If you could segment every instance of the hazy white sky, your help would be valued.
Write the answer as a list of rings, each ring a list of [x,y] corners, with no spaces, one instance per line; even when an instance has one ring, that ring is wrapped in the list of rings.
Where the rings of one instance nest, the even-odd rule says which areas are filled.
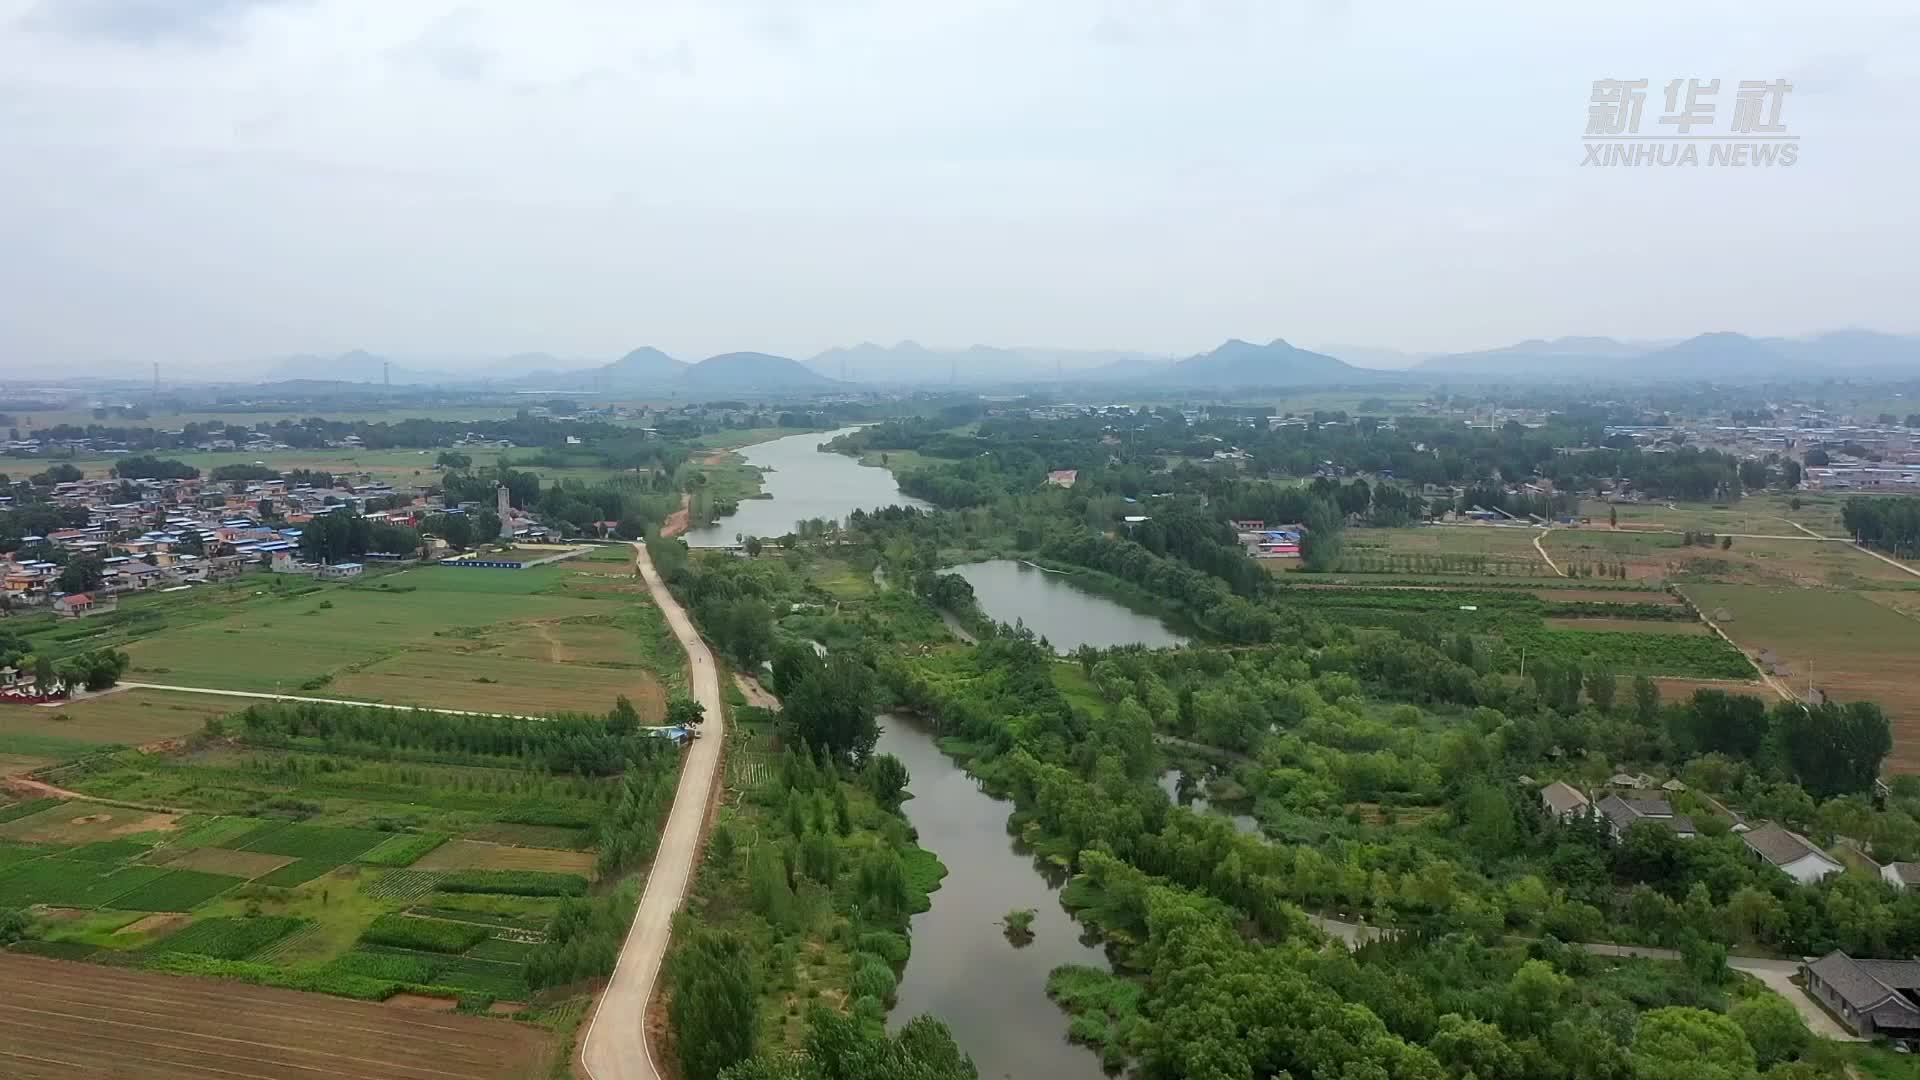
[[[1369,3],[1362,0],[1034,0],[862,3],[855,0],[0,0],[0,371],[143,372],[149,359],[182,367],[360,347],[402,358],[542,352],[609,357],[646,342],[690,358],[737,348],[801,355],[858,339],[1200,350],[1231,336],[1448,350],[1575,333],[1674,338],[1713,328],[1788,334],[1849,325],[1919,331],[1920,7],[1902,3]],[[1581,168],[1593,79],[1649,78],[1643,130],[1655,130],[1669,78],[1722,78],[1721,129],[1740,79],[1791,79],[1782,120],[1802,139],[1794,168]]]

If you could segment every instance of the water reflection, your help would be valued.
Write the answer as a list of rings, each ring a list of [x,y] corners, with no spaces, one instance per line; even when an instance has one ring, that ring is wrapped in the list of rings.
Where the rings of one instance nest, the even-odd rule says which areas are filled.
[[[885,716],[877,752],[893,754],[909,767],[912,796],[903,809],[918,831],[920,844],[937,854],[950,871],[927,912],[912,917],[912,951],[890,1020],[897,1026],[925,1012],[947,1022],[960,1046],[972,1056],[982,1078],[1035,1078],[1039,1080],[1099,1080],[1104,1076],[1096,1054],[1066,1041],[1068,1018],[1045,994],[1046,977],[1056,966],[1069,963],[1108,968],[1104,952],[1060,906],[1055,891],[1066,879],[1066,870],[1037,857],[1020,838],[1008,836],[1012,803],[990,796],[936,745],[929,730],[909,719]],[[1032,943],[1017,948],[1007,940],[1000,919],[1016,907],[1033,909]]]
[[[1000,623],[1021,623],[1044,638],[1060,653],[1070,652],[1085,644],[1100,648],[1138,643],[1155,648],[1178,646],[1186,642],[1156,617],[1135,612],[1112,600],[1084,590],[1073,584],[1073,575],[1057,573],[1015,560],[998,559],[956,566],[952,571],[966,579],[973,587],[978,605],[987,616]]]
[[[1158,778],[1159,786],[1176,805],[1187,807],[1199,813],[1214,813],[1227,818],[1238,832],[1253,835],[1263,835],[1260,823],[1251,815],[1234,811],[1226,806],[1215,806],[1210,800],[1200,793],[1210,776],[1196,776],[1181,769],[1173,768],[1165,771]]]
[[[762,493],[773,497],[740,501],[738,511],[713,525],[690,530],[684,537],[690,547],[713,547],[734,544],[736,536],[774,537],[794,531],[795,522],[816,518],[840,521],[856,509],[874,509],[890,505],[924,506],[928,505],[901,493],[889,470],[861,465],[854,457],[819,451],[819,445],[858,429],[852,427],[835,431],[795,435],[748,446],[738,451],[748,463],[771,470],[764,475]]]

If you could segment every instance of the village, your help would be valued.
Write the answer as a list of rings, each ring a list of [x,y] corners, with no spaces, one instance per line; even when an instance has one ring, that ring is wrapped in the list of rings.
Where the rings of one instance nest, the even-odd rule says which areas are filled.
[[[60,616],[76,618],[114,610],[121,594],[187,588],[200,583],[230,579],[253,567],[328,580],[346,580],[364,573],[364,562],[316,562],[302,556],[303,527],[322,515],[354,512],[370,524],[416,528],[433,515],[476,515],[486,508],[499,517],[499,540],[537,543],[553,538],[553,531],[509,505],[501,488],[494,508],[470,501],[448,505],[441,495],[403,489],[367,474],[343,474],[328,488],[276,478],[231,483],[198,478],[125,480],[105,478],[60,482],[45,497],[48,504],[85,514],[85,523],[20,538],[19,547],[0,562],[1,597],[8,608],[45,608]],[[365,560],[397,562],[448,554],[451,545],[441,537],[423,537],[420,550],[366,552]],[[67,570],[78,562],[90,568],[81,574]]]

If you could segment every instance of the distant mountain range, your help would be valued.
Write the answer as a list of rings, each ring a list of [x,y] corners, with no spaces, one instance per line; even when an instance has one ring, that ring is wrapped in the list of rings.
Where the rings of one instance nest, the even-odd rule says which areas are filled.
[[[1427,356],[1362,346],[1297,347],[1280,338],[1261,345],[1234,338],[1205,353],[1178,359],[1137,351],[972,346],[961,349],[930,348],[908,340],[887,347],[872,343],[829,349],[804,361],[758,352],[732,352],[688,364],[650,345],[637,348],[612,362],[598,365],[536,352],[471,363],[447,361],[438,370],[357,350],[331,357],[290,356],[255,372],[257,381],[312,380],[404,386],[477,386],[564,391],[688,394],[819,392],[877,386],[1009,386],[1050,382],[1107,384],[1155,390],[1367,386],[1389,381],[1481,378],[1740,379],[1823,373],[1920,374],[1920,337],[1848,329],[1802,339],[1756,338],[1733,332],[1709,332],[1677,342],[1629,342],[1607,337],[1534,339],[1495,349]]]
[[[1080,350],[1037,347],[997,347],[977,344],[963,349],[934,349],[910,340],[887,346],[866,342],[854,346],[830,348],[805,361],[806,366],[825,377],[869,384],[973,384],[1084,378],[1109,369],[1146,371],[1171,364],[1172,358],[1128,350]]]
[[[1279,338],[1262,345],[1231,339],[1211,351],[1179,361],[1163,371],[1148,376],[1148,380],[1157,384],[1214,388],[1308,386],[1322,386],[1359,383],[1379,378],[1380,373],[1357,368],[1331,356],[1298,348]]]
[[[1518,377],[1611,377],[1645,379],[1728,379],[1785,376],[1831,372],[1912,374],[1920,370],[1920,337],[1893,335],[1872,331],[1852,330],[1823,333],[1806,339],[1756,338],[1733,332],[1709,332],[1673,344],[1629,343],[1603,337],[1571,337],[1550,341],[1532,340],[1497,349],[1432,357],[1413,369],[1418,374]]]

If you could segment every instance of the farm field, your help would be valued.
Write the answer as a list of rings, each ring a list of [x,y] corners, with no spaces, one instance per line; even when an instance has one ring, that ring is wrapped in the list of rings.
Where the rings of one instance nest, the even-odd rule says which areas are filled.
[[[1540,590],[1467,585],[1459,588],[1367,586],[1363,575],[1353,575],[1354,585],[1333,585],[1320,581],[1284,590],[1282,602],[1352,625],[1388,627],[1419,634],[1470,638],[1498,671],[1518,672],[1526,656],[1584,667],[1602,666],[1622,675],[1657,675],[1693,678],[1740,678],[1751,670],[1740,653],[1713,635],[1668,594],[1629,589]]]
[[[556,1050],[554,1037],[538,1027],[505,1019],[450,1015],[227,982],[194,979],[0,953],[0,1074],[19,1080],[199,1080],[208,1076],[329,1080],[440,1080],[452,1076],[491,1080],[527,1080],[545,1075]]]
[[[205,696],[139,689],[121,691],[49,707],[22,705],[0,705],[0,751],[17,739],[23,744],[31,740],[57,740],[73,749],[112,745],[138,746],[188,735],[200,729],[207,718],[232,711],[232,703]]]
[[[1340,569],[1398,573],[1452,573],[1489,574],[1502,577],[1528,577],[1551,578],[1555,576],[1532,545],[1538,530],[1522,526],[1435,525],[1403,528],[1354,529],[1348,532]]]
[[[412,864],[416,870],[453,870],[476,869],[524,870],[592,875],[595,858],[588,852],[506,845],[464,839],[447,842]]]
[[[1550,602],[1637,603],[1651,603],[1677,606],[1682,602],[1671,594],[1661,591],[1644,590],[1563,588],[1534,590],[1533,595]]]
[[[607,863],[589,848],[603,829],[657,828],[645,807],[669,798],[679,755],[673,744],[639,733],[611,734],[602,717],[483,720],[313,705],[260,705],[187,742],[155,752],[126,749],[50,769],[49,780],[112,803],[45,797],[0,804],[0,907],[27,913],[26,937],[10,951],[182,974],[200,974],[372,1000],[400,995],[441,1000],[526,1001],[535,989],[575,981],[579,954],[557,952],[578,929],[550,928],[565,902],[593,904],[603,925],[630,899],[630,889],[605,890],[593,901],[577,901],[600,870],[621,871],[649,844]]]
[[[1723,610],[1731,617],[1720,621],[1725,632],[1750,653],[1770,648],[1789,669],[1780,680],[1801,691],[1811,673],[1814,685],[1842,700],[1872,700],[1883,706],[1893,726],[1894,746],[1888,767],[1896,771],[1920,771],[1920,622],[1854,592],[1714,585],[1688,585],[1682,590],[1708,614]]]
[[[1611,511],[1623,530],[1636,527],[1767,535],[1801,535],[1794,522],[1825,535],[1843,535],[1840,515],[1845,496],[1800,493],[1790,497],[1776,494],[1752,495],[1730,504],[1658,503],[1609,503],[1586,499],[1578,511],[1596,527],[1605,528]],[[1796,498],[1801,503],[1797,510],[1791,505]]]
[[[1685,545],[1680,535],[1665,533],[1641,533],[1587,528],[1551,530],[1541,541],[1557,562],[1608,565],[1625,564],[1630,578],[1719,583],[1838,588],[1872,587],[1877,583],[1920,582],[1911,576],[1843,543],[1784,537],[1776,539],[1735,538],[1727,549],[1712,545]]]
[[[1872,590],[1862,591],[1861,595],[1876,603],[1920,620],[1920,588],[1903,590]]]
[[[622,578],[577,568],[594,564],[578,559],[526,570],[502,571],[417,567],[361,585],[271,589],[190,620],[124,643],[132,661],[128,681],[259,692],[301,694],[453,708],[544,713],[555,710],[605,711],[621,693],[658,716],[666,685],[681,678],[677,663],[669,667],[666,629],[656,610],[645,603],[608,603],[624,596],[602,585]]]
[[[1695,622],[1672,620],[1653,620],[1600,617],[1582,618],[1549,618],[1545,620],[1547,626],[1554,629],[1602,631],[1637,633],[1707,634],[1711,632],[1705,625]]]

